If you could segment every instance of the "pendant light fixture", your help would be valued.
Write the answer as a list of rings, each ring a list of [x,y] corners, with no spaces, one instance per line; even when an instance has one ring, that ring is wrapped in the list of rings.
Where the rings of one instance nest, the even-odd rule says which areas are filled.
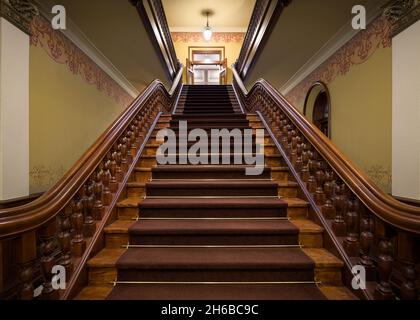
[[[206,42],[211,40],[213,34],[212,29],[209,24],[209,17],[210,11],[206,11],[205,13],[207,18],[207,23],[203,31],[203,36]]]

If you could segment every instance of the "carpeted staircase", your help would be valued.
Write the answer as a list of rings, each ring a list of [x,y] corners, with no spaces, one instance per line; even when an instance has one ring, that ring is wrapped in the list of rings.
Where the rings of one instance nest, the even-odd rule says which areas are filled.
[[[78,299],[143,300],[197,300],[201,299],[226,300],[338,299],[353,298],[352,294],[341,285],[341,270],[343,263],[323,248],[323,229],[308,219],[308,203],[299,197],[299,190],[282,158],[266,133],[265,168],[260,176],[245,176],[246,165],[157,165],[155,157],[159,144],[156,140],[156,133],[162,128],[169,127],[177,132],[181,120],[188,121],[189,130],[200,128],[208,132],[213,128],[240,129],[264,129],[256,115],[246,115],[242,113],[232,86],[184,86],[175,115],[166,115],[162,117],[127,186],[127,198],[118,204],[118,220],[105,229],[105,249],[89,261],[89,285],[79,294]]]

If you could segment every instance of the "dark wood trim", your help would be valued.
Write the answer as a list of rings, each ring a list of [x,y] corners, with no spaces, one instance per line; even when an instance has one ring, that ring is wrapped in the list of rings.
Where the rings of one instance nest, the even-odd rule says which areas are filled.
[[[104,228],[115,220],[114,210],[126,191],[126,186],[130,177],[136,166],[159,120],[162,113],[159,113],[151,127],[140,148],[129,169],[120,185],[115,197],[109,207],[110,209],[106,214],[97,228],[95,234],[79,264],[74,272],[65,292],[61,297],[62,300],[66,300],[73,299],[87,284],[88,271],[86,266],[88,261],[92,255],[97,253],[105,247],[103,239],[104,239]]]
[[[175,78],[180,67],[180,64],[175,51],[172,39],[167,21],[161,0],[129,0],[131,4],[132,4],[136,7],[140,17],[154,46],[157,53],[166,69],[168,77],[171,81]]]
[[[278,92],[270,83],[262,79],[257,81],[249,92],[245,88],[243,84],[237,86],[242,89],[241,99],[245,98],[262,91],[269,95],[305,137],[332,167],[343,181],[347,183],[349,187],[360,200],[381,220],[394,227],[416,234],[420,234],[420,209],[415,207],[404,204],[396,200],[381,190],[366,174],[361,171],[347,158],[340,152],[334,144],[311,123]],[[234,78],[237,83],[242,80],[234,67],[233,70]]]
[[[43,192],[39,193],[37,193],[29,195],[29,196],[12,199],[0,201],[0,210],[5,209],[9,209],[11,208],[20,206],[25,205],[33,201],[34,201],[43,195]]]
[[[408,198],[396,196],[393,196],[395,199],[406,204],[414,206],[420,207],[420,200]]]
[[[255,64],[274,28],[284,8],[288,6],[292,0],[257,0],[253,12],[245,38],[236,66],[237,71],[243,80],[246,78]]]
[[[331,119],[332,121],[331,114],[332,116],[331,107],[331,97],[330,92],[327,85],[323,82],[321,81],[317,81],[311,86],[306,95],[304,105],[303,113],[307,118],[307,105],[310,95],[312,91],[316,86],[321,85],[324,89],[326,93],[328,101],[329,113],[329,117],[328,122],[329,120],[328,134],[328,138],[331,139],[332,138],[332,134],[331,127],[332,129]]]
[[[415,289],[411,274],[418,270],[420,258],[419,252],[420,240],[420,208],[402,203],[385,193],[336,148],[337,147],[281,95],[271,84],[264,80],[257,81],[250,91],[246,90],[238,72],[233,67],[234,85],[240,99],[248,112],[258,114],[291,171],[301,190],[300,197],[310,203],[309,217],[325,229],[324,238],[325,247],[344,261],[346,267],[343,274],[343,283],[351,289],[353,276],[351,270],[356,265],[366,266],[367,286],[366,290],[354,290],[355,294],[364,299],[418,299],[418,294]]]

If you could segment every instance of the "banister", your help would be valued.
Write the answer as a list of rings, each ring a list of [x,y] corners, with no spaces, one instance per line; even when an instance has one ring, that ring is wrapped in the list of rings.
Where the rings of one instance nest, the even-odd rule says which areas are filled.
[[[20,207],[0,211],[0,239],[24,233],[39,227],[55,217],[64,207],[84,184],[95,169],[98,164],[115,143],[134,118],[142,109],[147,101],[156,91],[160,90],[169,98],[173,97],[182,80],[182,67],[178,72],[170,92],[168,92],[162,82],[158,80],[153,81],[134,101],[121,115],[96,141],[64,176],[47,192],[42,196],[33,202]]]
[[[307,200],[310,206],[309,217],[322,225],[325,231],[324,241],[328,249],[341,257],[345,264],[344,283],[362,298],[388,300],[397,298],[415,300],[419,298],[416,272],[419,268],[420,254],[418,250],[420,243],[420,208],[401,203],[378,188],[368,176],[360,170],[346,157],[339,150],[320,130],[311,123],[295,108],[269,83],[262,79],[257,81],[248,92],[235,66],[233,66],[234,84],[235,92],[248,112],[257,113],[290,169],[292,175],[302,190],[301,196]],[[354,267],[364,268],[368,285],[360,290],[356,290],[353,285]]]
[[[317,151],[324,157],[331,166],[346,183],[349,187],[376,216],[391,225],[409,232],[420,234],[420,208],[408,205],[398,201],[384,192],[375,185],[373,181],[369,178],[352,163],[348,158],[344,156],[330,140],[317,128],[311,123],[276,90],[270,83],[263,79],[257,81],[249,92],[245,87],[236,69],[232,68],[235,80],[244,97],[248,98],[254,94],[259,88],[269,95],[288,117],[293,123],[312,144]]]

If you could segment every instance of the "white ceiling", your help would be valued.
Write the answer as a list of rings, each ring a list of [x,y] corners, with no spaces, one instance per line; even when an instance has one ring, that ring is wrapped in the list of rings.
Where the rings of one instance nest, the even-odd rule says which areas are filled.
[[[172,32],[201,32],[206,23],[206,17],[202,15],[202,11],[208,9],[213,11],[214,15],[209,18],[210,24],[214,31],[219,32],[246,32],[255,4],[255,0],[162,0],[169,26]]]

